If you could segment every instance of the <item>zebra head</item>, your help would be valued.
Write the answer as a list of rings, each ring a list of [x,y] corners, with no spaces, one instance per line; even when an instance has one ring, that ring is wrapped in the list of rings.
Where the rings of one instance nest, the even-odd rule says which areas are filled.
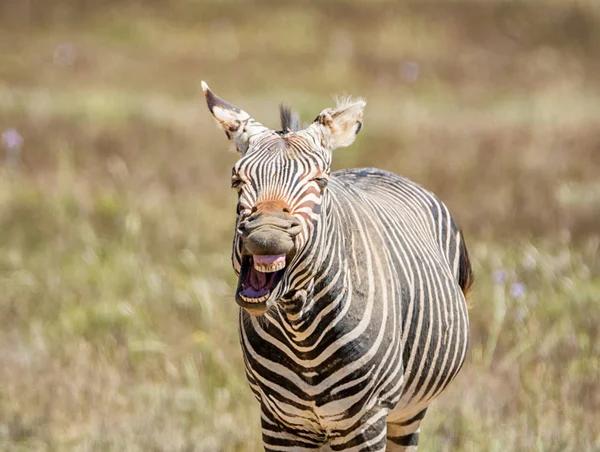
[[[233,268],[239,278],[235,301],[252,315],[261,315],[275,303],[304,288],[310,280],[310,261],[315,259],[317,238],[316,230],[322,214],[321,210],[330,172],[331,154],[334,149],[350,145],[361,128],[365,101],[346,99],[338,102],[335,108],[323,110],[313,123],[301,131],[299,118],[288,109],[281,108],[282,130],[274,131],[259,123],[247,113],[219,98],[202,81],[202,86],[210,112],[241,155],[232,172],[232,186],[238,193],[237,217],[232,256]]]

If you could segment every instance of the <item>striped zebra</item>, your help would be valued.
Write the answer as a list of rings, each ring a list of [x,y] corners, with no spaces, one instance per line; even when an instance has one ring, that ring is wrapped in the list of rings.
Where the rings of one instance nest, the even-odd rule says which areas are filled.
[[[445,205],[434,195],[408,179],[377,169],[352,169],[330,173],[332,150],[352,144],[361,127],[365,101],[346,99],[323,111],[309,126],[301,130],[298,116],[285,107],[281,109],[282,130],[272,131],[236,107],[219,98],[202,82],[209,110],[241,155],[232,172],[232,185],[239,197],[232,256],[234,270],[239,279],[235,297],[240,307],[239,331],[249,386],[260,403],[263,444],[266,451],[332,450],[337,451],[416,451],[420,426],[429,404],[453,381],[465,359],[469,334],[465,297],[472,283],[471,266],[463,237]]]

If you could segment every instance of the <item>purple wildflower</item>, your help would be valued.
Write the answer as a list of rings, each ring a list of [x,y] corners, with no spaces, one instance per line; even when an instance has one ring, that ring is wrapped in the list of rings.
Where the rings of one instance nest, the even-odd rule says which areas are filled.
[[[399,67],[400,76],[401,76],[403,80],[409,83],[413,83],[417,81],[419,77],[420,73],[420,67],[419,63],[412,61],[403,61]]]
[[[20,162],[20,149],[23,142],[22,136],[14,129],[9,129],[2,133],[2,141],[6,149],[6,164],[10,167],[17,167]]]
[[[74,45],[69,43],[64,43],[56,46],[53,56],[53,61],[56,66],[71,66],[75,61],[77,57],[77,53],[76,49]]]
[[[498,285],[506,282],[508,278],[506,271],[505,271],[501,269],[494,271],[492,276],[494,283]]]
[[[15,149],[20,148],[23,142],[22,136],[14,129],[8,129],[2,133],[2,141],[6,147],[10,150],[11,149]]]
[[[521,283],[515,283],[511,285],[511,287],[510,292],[512,297],[516,298],[520,298],[524,296],[525,294],[525,285]]]

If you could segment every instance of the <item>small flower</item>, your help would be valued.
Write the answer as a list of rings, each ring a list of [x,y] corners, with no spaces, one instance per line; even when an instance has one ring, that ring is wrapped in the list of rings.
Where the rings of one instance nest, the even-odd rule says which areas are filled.
[[[511,287],[510,292],[512,297],[515,298],[520,298],[524,296],[525,294],[525,285],[521,283],[515,283],[511,285]]]
[[[400,64],[399,69],[400,75],[405,82],[413,83],[417,81],[419,77],[420,73],[420,67],[419,63],[412,61],[404,61]]]
[[[72,65],[75,61],[77,57],[77,52],[75,46],[69,43],[64,43],[56,46],[53,56],[53,61],[56,66],[68,66]]]
[[[8,129],[2,133],[2,141],[8,149],[15,149],[20,148],[23,142],[22,136],[14,129]]]
[[[492,276],[494,283],[498,285],[506,282],[508,278],[506,271],[505,271],[501,269],[494,271]]]

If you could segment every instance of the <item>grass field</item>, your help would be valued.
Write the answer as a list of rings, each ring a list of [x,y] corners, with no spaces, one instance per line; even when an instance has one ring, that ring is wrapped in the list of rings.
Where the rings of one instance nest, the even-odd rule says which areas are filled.
[[[220,95],[275,128],[279,101],[293,105],[307,122],[333,103],[331,95],[348,93],[368,99],[364,130],[352,147],[334,154],[334,167],[375,166],[406,175],[437,193],[449,206],[466,234],[477,279],[471,302],[471,346],[468,361],[457,380],[430,410],[421,434],[423,451],[600,451],[600,147],[600,12],[595,1],[386,2],[312,1],[281,6],[278,2],[178,1],[4,1],[0,6],[0,391],[0,450],[261,451],[258,408],[245,382],[236,329],[237,309],[232,297],[234,278],[229,259],[236,198],[229,188],[231,167],[236,157],[206,111],[198,84],[203,78]]]

